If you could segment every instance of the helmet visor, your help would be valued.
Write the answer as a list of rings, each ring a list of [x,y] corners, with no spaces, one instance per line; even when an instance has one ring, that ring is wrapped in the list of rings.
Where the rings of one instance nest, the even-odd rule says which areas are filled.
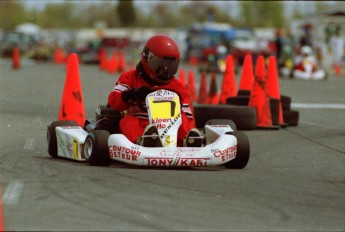
[[[151,53],[149,56],[147,61],[148,65],[153,72],[157,75],[157,78],[163,81],[167,81],[173,78],[173,77],[176,73],[178,69],[179,63],[179,59],[171,58],[161,58],[156,56]]]

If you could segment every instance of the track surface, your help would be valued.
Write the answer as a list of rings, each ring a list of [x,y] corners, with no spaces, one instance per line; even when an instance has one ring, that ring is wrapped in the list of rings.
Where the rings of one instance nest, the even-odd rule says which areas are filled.
[[[24,63],[21,69],[14,72],[7,61],[0,61],[0,107],[1,111],[0,134],[0,190],[2,194],[3,223],[6,230],[31,231],[103,231],[107,230],[118,231],[309,231],[345,231],[345,94],[345,78],[330,76],[330,80],[314,82],[280,79],[280,93],[292,97],[292,103],[305,103],[322,104],[315,108],[297,104],[300,115],[299,125],[274,131],[264,130],[245,131],[251,142],[251,156],[248,166],[243,170],[226,170],[221,167],[181,169],[152,169],[128,166],[117,162],[108,167],[92,167],[87,164],[60,159],[53,159],[47,154],[46,133],[46,125],[57,119],[65,77],[65,66],[49,63],[36,64],[29,62]],[[94,118],[94,111],[98,105],[106,102],[108,93],[112,88],[118,76],[99,71],[97,66],[79,65],[87,118]],[[331,103],[341,107],[326,107]],[[218,81],[220,89],[221,76]],[[200,75],[196,73],[197,81]]]

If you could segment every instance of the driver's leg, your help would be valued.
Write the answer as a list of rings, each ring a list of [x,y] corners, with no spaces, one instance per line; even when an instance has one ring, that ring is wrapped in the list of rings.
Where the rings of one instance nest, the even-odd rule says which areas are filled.
[[[125,135],[132,143],[135,143],[139,137],[143,134],[145,128],[148,124],[148,120],[141,120],[138,118],[132,115],[128,115],[121,119],[119,124],[121,133]],[[147,121],[146,123],[144,122]]]

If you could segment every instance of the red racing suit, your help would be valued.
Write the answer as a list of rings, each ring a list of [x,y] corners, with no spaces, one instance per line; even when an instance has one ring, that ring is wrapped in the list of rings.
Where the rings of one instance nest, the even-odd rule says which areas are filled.
[[[111,108],[118,111],[128,110],[128,114],[120,120],[119,126],[121,131],[131,142],[135,143],[138,137],[142,135],[146,126],[149,124],[148,115],[147,111],[143,111],[146,109],[145,102],[141,102],[138,100],[132,104],[125,103],[122,99],[122,92],[135,88],[146,86],[150,88],[157,86],[145,80],[135,69],[121,74],[114,88],[110,93],[108,97],[108,103]],[[182,124],[179,129],[178,134],[178,146],[182,146],[183,140],[186,136],[189,130],[195,127],[194,119],[189,104],[189,94],[185,86],[183,86],[175,77],[168,83],[163,85],[159,85],[159,88],[165,88],[174,91],[179,94],[181,102],[181,110]],[[144,107],[139,107],[138,104],[140,104]]]

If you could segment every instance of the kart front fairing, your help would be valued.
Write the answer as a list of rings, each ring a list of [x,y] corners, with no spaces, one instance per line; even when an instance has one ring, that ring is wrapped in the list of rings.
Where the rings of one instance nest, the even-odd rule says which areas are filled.
[[[134,165],[151,166],[180,166],[184,167],[195,166],[200,166],[221,165],[235,158],[236,157],[237,143],[237,138],[229,134],[223,134],[214,142],[204,147],[175,147],[171,146],[161,147],[145,147],[135,144],[130,141],[122,134],[113,134],[108,139],[108,143],[109,155],[112,159]]]
[[[177,147],[177,135],[179,127],[182,123],[179,96],[174,92],[167,90],[158,90],[146,96],[146,104],[148,108],[149,118],[150,123],[156,126],[158,133],[158,137],[161,141],[163,147],[145,147],[135,144],[130,141],[122,134],[113,134],[108,139],[109,158],[123,162],[136,165],[153,166],[198,166],[219,165],[228,162],[236,157],[237,140],[236,137],[225,133],[233,131],[228,125],[207,126],[207,133],[212,142],[204,147]]]

